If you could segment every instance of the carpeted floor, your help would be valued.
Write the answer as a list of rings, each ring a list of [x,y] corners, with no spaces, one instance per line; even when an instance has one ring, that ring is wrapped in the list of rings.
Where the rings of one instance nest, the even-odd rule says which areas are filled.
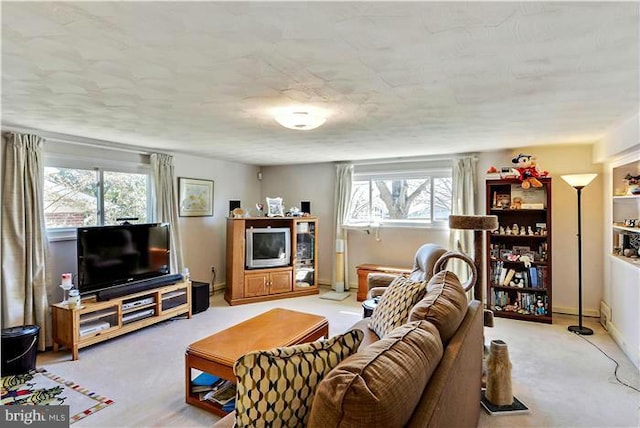
[[[2,377],[2,396],[0,401],[2,405],[62,405],[69,406],[69,420],[72,424],[101,410],[113,404],[112,400],[73,382],[62,378],[41,368],[27,373]]]
[[[166,322],[81,350],[79,361],[71,361],[70,353],[64,351],[38,354],[38,366],[83,385],[91,385],[116,403],[76,423],[73,427],[209,427],[218,417],[184,403],[184,350],[190,343],[272,308],[280,307],[324,315],[329,319],[330,335],[343,332],[362,317],[362,304],[356,301],[354,292],[344,301],[323,300],[316,296],[294,298],[230,307],[219,293],[212,298],[212,307],[189,320],[181,319]],[[532,410],[528,415],[490,416],[481,411],[479,427],[609,427],[614,426],[635,427],[640,425],[639,408],[640,394],[618,384],[613,377],[614,364],[582,338],[568,332],[565,327],[576,320],[572,317],[557,316],[552,326],[496,318],[496,327],[485,329],[486,339],[502,339],[508,344],[513,368],[512,374],[514,394]],[[596,331],[590,339],[620,362],[619,375],[637,387],[640,382],[637,370],[596,322],[586,321],[587,325]],[[327,288],[322,293],[332,291]]]

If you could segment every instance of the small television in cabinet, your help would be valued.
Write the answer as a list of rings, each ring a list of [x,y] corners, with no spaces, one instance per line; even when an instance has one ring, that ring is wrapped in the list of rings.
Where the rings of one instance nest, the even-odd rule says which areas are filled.
[[[170,270],[169,224],[153,223],[155,224],[130,224],[107,226],[79,227],[77,231],[78,290],[83,295],[120,286],[125,286],[169,274]]]
[[[291,254],[291,237],[289,228],[275,228],[268,227],[264,228],[250,228],[246,229],[245,245],[246,249],[245,260],[245,264],[248,269],[286,266],[290,264]]]

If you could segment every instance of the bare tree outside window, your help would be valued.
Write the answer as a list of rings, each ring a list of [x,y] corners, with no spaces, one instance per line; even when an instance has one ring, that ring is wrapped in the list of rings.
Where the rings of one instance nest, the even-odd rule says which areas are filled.
[[[451,177],[428,176],[423,178],[355,180],[353,184],[350,217],[350,222],[355,224],[364,222],[371,223],[402,221],[421,222],[446,221],[451,210],[451,196],[452,182]]]

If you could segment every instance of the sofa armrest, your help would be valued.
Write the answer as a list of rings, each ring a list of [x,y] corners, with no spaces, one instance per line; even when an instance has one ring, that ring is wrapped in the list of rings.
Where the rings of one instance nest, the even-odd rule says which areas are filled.
[[[433,374],[407,427],[411,428],[426,427],[476,427],[480,416],[480,401],[482,370],[483,330],[483,309],[480,301],[472,300],[469,305],[467,312],[460,326],[445,348],[444,354],[437,369]]]
[[[367,285],[369,290],[376,287],[385,287],[389,286],[394,279],[396,279],[399,275],[394,274],[382,273],[370,273],[367,277]]]
[[[233,428],[235,425],[235,411],[233,411],[221,419],[216,422],[213,426],[213,427],[220,428]]]
[[[386,291],[388,287],[375,287],[371,289],[370,289],[368,294],[367,295],[367,299],[372,299],[380,296]]]

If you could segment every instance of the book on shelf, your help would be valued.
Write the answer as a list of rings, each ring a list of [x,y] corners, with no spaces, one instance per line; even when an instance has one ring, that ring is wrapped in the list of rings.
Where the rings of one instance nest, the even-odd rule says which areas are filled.
[[[515,270],[513,269],[509,269],[505,276],[504,280],[502,283],[502,285],[507,286],[509,285],[515,274]]]
[[[531,288],[538,288],[538,279],[537,268],[532,266],[533,267],[530,267],[528,272],[529,274],[529,280]]]
[[[235,410],[235,396],[234,398],[223,405],[222,406],[222,410],[229,413]]]
[[[225,381],[224,380],[214,375],[203,372],[191,381],[191,392],[196,393],[207,392],[212,390]]]
[[[503,266],[502,262],[500,262],[500,267],[499,276],[497,280],[497,284],[501,286],[504,282],[506,277],[507,272],[507,268]]]
[[[235,399],[236,391],[236,386],[235,382],[229,381],[225,381],[221,386],[216,389],[211,391],[205,395],[204,399],[215,402],[221,405],[224,405],[231,401]]]

